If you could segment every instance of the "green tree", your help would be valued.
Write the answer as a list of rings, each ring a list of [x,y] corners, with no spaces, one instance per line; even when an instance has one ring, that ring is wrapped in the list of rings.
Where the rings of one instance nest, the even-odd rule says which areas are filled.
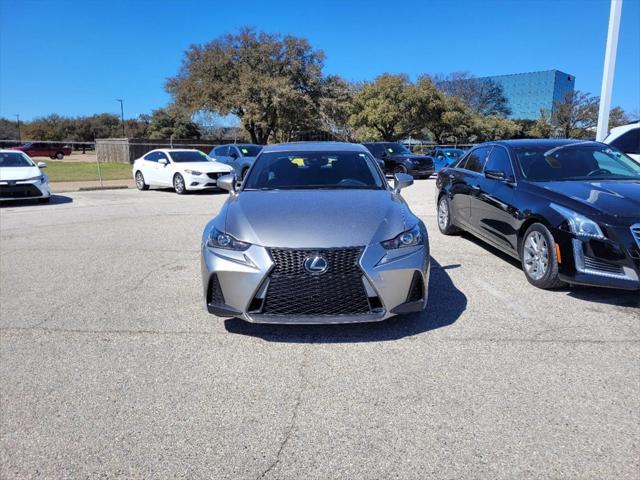
[[[167,139],[171,138],[180,139],[198,139],[202,136],[197,125],[185,114],[175,109],[162,109],[153,110],[146,133],[150,139]]]
[[[277,129],[289,129],[307,123],[306,118],[299,115],[301,111],[313,110],[320,96],[324,54],[312,48],[307,40],[287,35],[270,34],[243,27],[237,35],[230,34],[220,37],[205,45],[193,45],[187,50],[180,72],[168,81],[166,86],[176,103],[192,114],[202,111],[216,113],[222,116],[232,114],[238,117],[254,143],[264,144]]]
[[[406,75],[395,75],[386,73],[377,77],[373,82],[365,83],[359,91],[353,97],[352,113],[349,118],[350,125],[375,138],[387,141],[394,141],[419,132],[425,127],[425,116],[429,109],[427,95],[420,87],[410,82]]]
[[[434,77],[434,82],[441,91],[450,96],[454,96],[463,100],[466,104],[474,113],[485,116],[506,116],[511,114],[511,110],[501,85],[494,81],[486,78],[480,79],[468,72],[455,72],[445,76],[438,76]]]
[[[17,122],[4,118],[0,118],[0,139],[9,140],[19,139],[20,137],[18,130]]]

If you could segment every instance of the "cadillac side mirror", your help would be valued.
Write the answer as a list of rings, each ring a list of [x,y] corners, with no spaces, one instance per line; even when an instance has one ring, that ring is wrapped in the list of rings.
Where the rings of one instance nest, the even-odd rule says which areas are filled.
[[[217,180],[217,185],[218,187],[231,193],[236,193],[236,189],[237,179],[235,173],[231,173],[220,177]]]
[[[394,190],[397,194],[402,189],[412,185],[414,181],[413,177],[411,175],[404,173],[396,173],[394,176]]]

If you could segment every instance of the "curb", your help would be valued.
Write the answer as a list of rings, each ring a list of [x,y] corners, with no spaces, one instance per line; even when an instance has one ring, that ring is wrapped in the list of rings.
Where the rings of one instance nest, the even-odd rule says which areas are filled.
[[[103,190],[122,189],[126,189],[130,188],[129,186],[125,185],[115,185],[113,186],[99,186],[79,187],[77,191],[92,191]]]

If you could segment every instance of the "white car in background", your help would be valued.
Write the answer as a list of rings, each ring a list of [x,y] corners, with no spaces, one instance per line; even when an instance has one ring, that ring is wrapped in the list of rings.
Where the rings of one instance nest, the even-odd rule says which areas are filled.
[[[636,122],[631,124],[621,126],[612,129],[610,133],[604,141],[604,143],[608,144],[621,151],[640,163],[640,122]]]
[[[0,201],[11,200],[17,200],[36,199],[41,203],[46,203],[50,201],[51,194],[47,176],[40,170],[46,167],[46,164],[42,162],[36,163],[26,154],[20,151],[14,150],[0,150]]]
[[[183,194],[188,191],[212,189],[217,188],[217,178],[232,172],[233,168],[212,159],[201,151],[193,149],[155,149],[134,161],[132,172],[138,190],[147,190],[150,186],[167,187],[173,187],[178,194]]]

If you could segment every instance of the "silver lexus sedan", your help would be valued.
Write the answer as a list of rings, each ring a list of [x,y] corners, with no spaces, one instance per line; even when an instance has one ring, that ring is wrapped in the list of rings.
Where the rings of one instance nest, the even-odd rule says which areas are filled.
[[[203,234],[201,264],[205,300],[209,312],[222,317],[236,317],[259,323],[342,323],[380,321],[397,314],[422,311],[426,307],[430,260],[427,232],[424,223],[413,214],[400,194],[400,189],[413,184],[412,176],[396,173],[394,188],[390,187],[377,163],[365,147],[356,144],[319,142],[271,145],[263,148],[238,190],[235,174],[218,178],[218,186],[229,191],[230,195],[218,215],[207,224]]]

